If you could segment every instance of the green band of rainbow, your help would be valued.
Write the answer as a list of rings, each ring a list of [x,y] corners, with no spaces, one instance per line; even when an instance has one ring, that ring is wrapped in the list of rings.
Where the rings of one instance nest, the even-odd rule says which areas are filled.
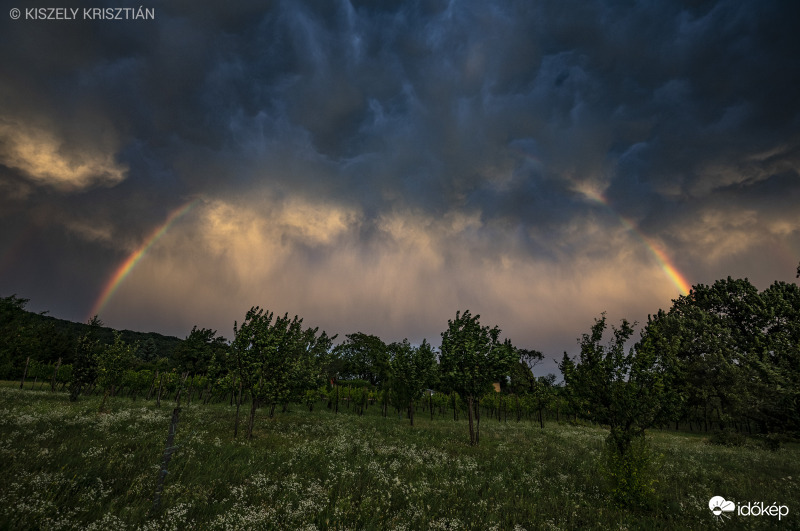
[[[164,223],[146,238],[142,245],[127,258],[117,269],[111,277],[103,289],[99,297],[93,306],[87,319],[99,314],[104,308],[116,291],[121,283],[135,267],[150,248],[168,231],[172,224],[188,212],[198,201],[196,198],[170,213]]]
[[[673,264],[672,265],[667,255],[657,247],[632,223],[618,213],[613,208],[608,201],[602,194],[592,191],[583,191],[589,198],[599,203],[618,218],[624,227],[640,239],[645,246],[654,257],[661,268],[670,280],[678,289],[682,295],[688,295],[691,290],[691,285]]]

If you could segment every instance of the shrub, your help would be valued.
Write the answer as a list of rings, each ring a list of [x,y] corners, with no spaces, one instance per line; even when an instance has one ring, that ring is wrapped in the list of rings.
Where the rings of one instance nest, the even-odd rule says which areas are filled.
[[[729,430],[723,430],[713,433],[707,442],[710,444],[731,447],[740,447],[746,445],[747,439],[744,434]]]
[[[654,498],[656,481],[652,472],[654,457],[651,450],[648,438],[644,436],[635,437],[629,442],[625,451],[620,451],[620,446],[612,433],[606,440],[604,452],[606,460],[601,468],[609,483],[611,496],[614,502],[619,506],[632,508],[649,506]]]

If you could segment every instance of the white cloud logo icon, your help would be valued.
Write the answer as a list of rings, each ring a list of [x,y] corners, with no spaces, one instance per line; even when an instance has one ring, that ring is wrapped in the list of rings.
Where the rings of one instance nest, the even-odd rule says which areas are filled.
[[[709,508],[715,516],[728,516],[722,513],[729,513],[735,511],[735,506],[734,502],[730,501],[726,501],[722,496],[715,496],[710,499],[709,504]]]

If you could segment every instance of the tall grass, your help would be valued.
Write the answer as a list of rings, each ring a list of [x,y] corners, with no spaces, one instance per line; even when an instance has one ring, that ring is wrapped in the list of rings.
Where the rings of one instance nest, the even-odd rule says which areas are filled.
[[[593,529],[641,529],[774,528],[778,523],[774,517],[733,517],[734,521],[720,522],[709,512],[708,501],[714,494],[738,501],[778,502],[791,508],[779,527],[798,528],[800,448],[790,444],[774,452],[756,447],[730,448],[706,444],[702,436],[655,432],[651,434],[654,462],[655,495],[647,508],[624,510],[614,507],[602,471],[602,449],[607,432],[601,428],[550,423],[542,431],[536,423],[482,420],[480,446],[470,448],[465,421],[419,415],[413,428],[395,416],[381,417],[376,406],[360,416],[341,410],[337,416],[320,404],[311,412],[297,405],[271,419],[262,411],[257,414],[253,440],[233,439],[234,409],[225,404],[183,406],[176,441],[179,446],[171,461],[159,513],[150,514],[156,481],[173,406],[119,398],[109,398],[108,413],[98,414],[99,397],[85,397],[73,404],[65,394],[15,389],[9,385],[0,389],[0,527],[8,529]]]

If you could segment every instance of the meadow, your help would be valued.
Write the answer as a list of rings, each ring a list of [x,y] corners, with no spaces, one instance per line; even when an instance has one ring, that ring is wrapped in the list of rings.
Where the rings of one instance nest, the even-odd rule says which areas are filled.
[[[253,439],[232,437],[236,410],[227,403],[183,405],[159,512],[152,511],[154,493],[174,404],[110,397],[105,414],[98,412],[101,396],[84,396],[70,403],[67,393],[18,389],[19,382],[0,383],[0,529],[443,529],[800,529],[798,494],[800,490],[800,447],[790,441],[774,452],[755,442],[735,447],[710,444],[706,435],[652,430],[654,494],[645,506],[623,509],[612,504],[602,469],[602,451],[607,430],[596,426],[549,422],[541,429],[538,422],[482,419],[479,446],[470,446],[465,420],[454,421],[451,414],[432,419],[420,410],[413,426],[396,414],[384,418],[374,406],[360,416],[343,406],[336,415],[321,402],[311,411],[297,404],[269,419],[265,409],[258,410]],[[740,503],[754,501],[789,506],[789,516],[714,517],[707,503],[716,494]]]

